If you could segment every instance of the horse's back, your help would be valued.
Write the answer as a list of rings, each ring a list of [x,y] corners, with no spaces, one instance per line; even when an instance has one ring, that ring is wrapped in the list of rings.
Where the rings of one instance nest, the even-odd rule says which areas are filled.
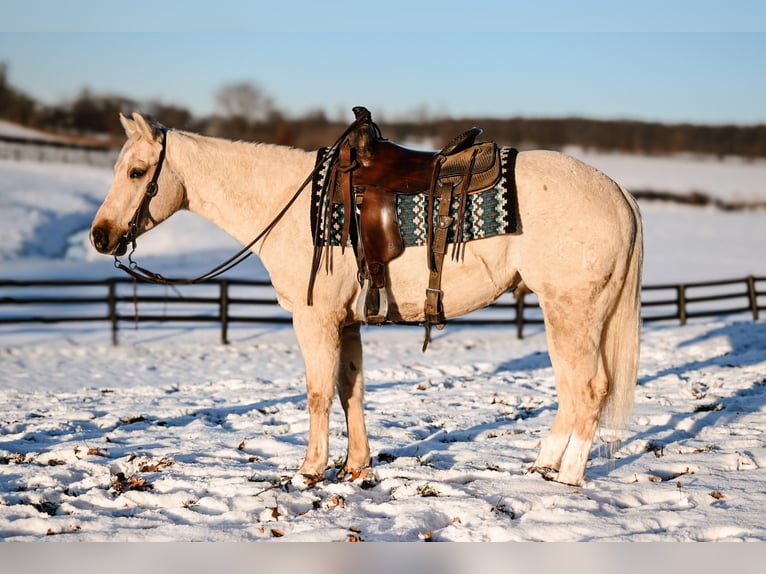
[[[569,220],[573,226],[580,221],[584,223],[602,219],[609,220],[626,218],[631,219],[631,210],[626,202],[620,187],[609,177],[594,167],[576,158],[560,152],[545,150],[533,150],[519,153],[516,164],[516,180],[521,222],[535,223],[529,218],[561,216],[561,222]]]

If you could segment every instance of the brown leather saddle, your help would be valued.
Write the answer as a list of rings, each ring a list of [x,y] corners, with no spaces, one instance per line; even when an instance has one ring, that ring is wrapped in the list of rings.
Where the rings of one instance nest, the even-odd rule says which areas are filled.
[[[431,325],[444,326],[445,320],[442,305],[441,274],[447,247],[448,230],[453,229],[453,256],[459,256],[465,222],[467,195],[493,188],[501,179],[501,162],[498,147],[494,142],[476,143],[475,138],[482,133],[482,129],[474,127],[458,135],[439,151],[420,151],[409,149],[384,138],[365,107],[354,107],[356,119],[348,135],[340,144],[337,160],[331,169],[329,187],[332,202],[344,206],[344,223],[340,245],[344,246],[350,241],[357,256],[362,292],[358,301],[358,313],[369,323],[382,323],[388,320],[388,297],[386,291],[387,264],[403,253],[404,247],[397,214],[397,196],[404,194],[425,194],[427,207],[428,284],[424,306],[427,332]],[[452,209],[455,198],[459,198],[456,210]],[[316,259],[312,277],[319,265]]]

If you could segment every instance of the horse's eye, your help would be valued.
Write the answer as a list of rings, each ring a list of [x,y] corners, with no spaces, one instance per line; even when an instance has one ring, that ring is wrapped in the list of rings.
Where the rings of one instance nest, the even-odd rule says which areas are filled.
[[[133,168],[130,172],[129,177],[132,179],[137,179],[141,178],[146,174],[146,170],[138,168]]]

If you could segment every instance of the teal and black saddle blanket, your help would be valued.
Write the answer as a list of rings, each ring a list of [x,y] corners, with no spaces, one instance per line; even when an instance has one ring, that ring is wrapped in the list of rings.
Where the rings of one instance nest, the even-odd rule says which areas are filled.
[[[520,230],[515,180],[515,163],[517,150],[509,147],[501,147],[501,177],[494,188],[468,195],[462,241],[470,241],[498,235],[515,233]],[[312,183],[311,226],[314,246],[330,245],[340,246],[345,217],[343,204],[333,204],[331,200],[332,193],[326,187],[330,185],[330,173],[337,154],[325,147],[317,151],[316,168]],[[428,197],[426,193],[414,194],[401,194],[397,196],[397,214],[404,246],[427,246],[428,230]],[[452,201],[450,215],[456,215],[459,209],[460,197],[456,195]],[[453,242],[457,231],[454,223],[447,236],[448,243]],[[434,198],[434,215],[439,214],[439,196]]]

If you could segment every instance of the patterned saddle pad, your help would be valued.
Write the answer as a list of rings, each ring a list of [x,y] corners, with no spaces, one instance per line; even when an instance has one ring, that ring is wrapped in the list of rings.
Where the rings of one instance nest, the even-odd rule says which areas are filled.
[[[517,149],[503,146],[500,150],[502,164],[501,177],[496,186],[485,191],[468,195],[462,241],[471,241],[498,235],[515,233],[519,231],[518,212],[514,171]],[[312,182],[311,226],[314,246],[326,246],[328,239],[330,245],[340,246],[345,215],[343,205],[331,203],[331,195],[324,188],[329,185],[329,175],[336,155],[328,152],[327,147],[317,151],[317,165],[321,166],[316,172]],[[428,230],[428,198],[426,193],[418,194],[402,194],[397,196],[397,215],[404,246],[423,246],[427,244]],[[459,209],[460,197],[456,195],[451,202],[450,215],[456,215]],[[456,234],[456,222],[448,232],[447,241],[452,243]],[[439,196],[434,199],[434,215],[439,211]]]

